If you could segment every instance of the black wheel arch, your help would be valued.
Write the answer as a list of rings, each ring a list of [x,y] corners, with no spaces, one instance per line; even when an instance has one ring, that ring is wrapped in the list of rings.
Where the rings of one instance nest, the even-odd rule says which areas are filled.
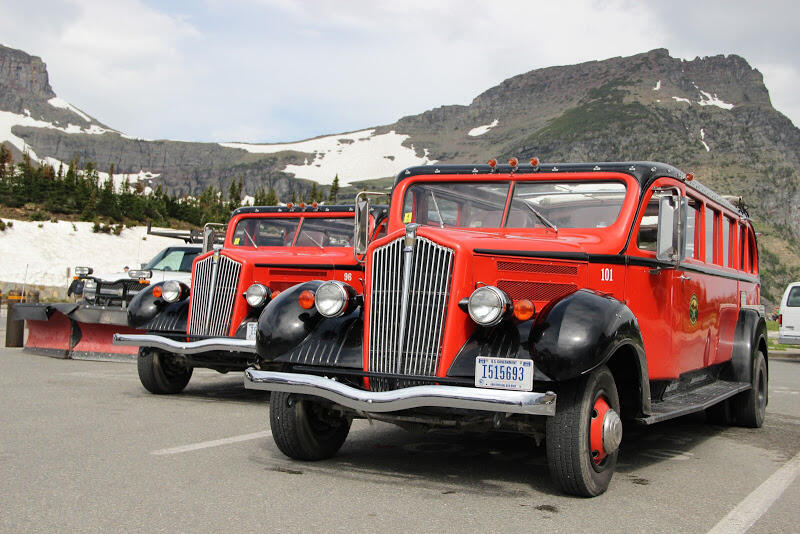
[[[636,417],[640,413],[650,414],[650,386],[645,349],[637,318],[627,305],[612,296],[598,293],[587,289],[581,289],[556,301],[549,303],[536,318],[530,335],[531,353],[538,369],[558,383],[568,381],[581,377],[606,364],[615,377],[626,417]]]
[[[753,375],[754,356],[760,349],[763,353],[768,372],[769,366],[766,319],[756,310],[749,307],[740,309],[734,334],[734,339],[730,370],[731,376],[726,378],[741,382],[752,382]]]

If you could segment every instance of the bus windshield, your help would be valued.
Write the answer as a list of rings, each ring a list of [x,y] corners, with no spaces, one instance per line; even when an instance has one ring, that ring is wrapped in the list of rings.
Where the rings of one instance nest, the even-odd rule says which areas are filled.
[[[267,218],[250,217],[240,220],[234,230],[232,241],[233,247],[321,247],[345,247],[352,246],[353,230],[353,217],[319,217]]]
[[[620,181],[552,181],[518,182],[512,184],[508,182],[420,182],[409,187],[404,197],[403,222],[443,227],[479,228],[600,228],[609,226],[617,220],[626,196],[626,186]],[[509,193],[512,199],[506,214]]]

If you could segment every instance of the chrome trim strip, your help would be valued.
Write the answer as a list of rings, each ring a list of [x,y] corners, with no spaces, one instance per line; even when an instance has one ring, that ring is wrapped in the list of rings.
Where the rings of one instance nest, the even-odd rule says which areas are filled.
[[[113,334],[113,345],[122,346],[129,346],[150,347],[160,349],[179,354],[192,354],[214,351],[249,352],[256,353],[255,341],[233,338],[212,338],[189,342],[180,342],[161,336],[146,334]]]
[[[335,403],[358,411],[374,413],[384,413],[422,407],[440,407],[508,413],[554,416],[556,407],[556,394],[549,391],[545,393],[498,390],[442,385],[424,385],[379,392],[360,390],[328,378],[311,375],[246,369],[244,380],[245,388],[272,391],[278,391],[322,397]]]

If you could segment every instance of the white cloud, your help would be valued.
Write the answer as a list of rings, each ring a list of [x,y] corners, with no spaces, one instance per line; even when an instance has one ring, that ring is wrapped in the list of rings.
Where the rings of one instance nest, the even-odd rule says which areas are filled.
[[[451,0],[408,0],[401,2],[294,0],[207,0],[202,3],[157,3],[153,0],[46,0],[8,5],[0,19],[0,33],[7,44],[44,57],[58,95],[108,125],[135,137],[217,141],[284,142],[337,132],[361,130],[445,104],[468,104],[476,95],[510,77],[537,68],[634,54],[665,46],[679,58],[737,52],[763,71],[776,107],[800,122],[800,70],[793,52],[800,44],[793,31],[752,32],[752,20],[784,26],[795,20],[787,3],[778,21],[759,6],[711,2],[716,24],[708,26],[709,13],[686,0],[663,5],[625,0],[566,0],[558,2]]]

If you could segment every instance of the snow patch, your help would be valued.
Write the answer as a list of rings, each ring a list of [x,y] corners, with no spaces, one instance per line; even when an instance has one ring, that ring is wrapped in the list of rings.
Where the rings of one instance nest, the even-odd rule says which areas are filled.
[[[125,265],[133,267],[148,261],[165,247],[180,244],[178,239],[147,235],[145,227],[125,228],[119,236],[92,232],[92,223],[61,221],[56,223],[13,220],[13,226],[0,233],[0,254],[5,258],[13,258],[13,261],[0,261],[0,280],[7,282],[68,287],[70,280],[67,276],[67,268],[73,275],[75,266],[90,266],[97,272],[120,272]]]
[[[659,91],[661,87],[661,80],[659,79],[656,84],[653,88],[654,91]]]
[[[23,109],[24,112],[26,116],[30,117],[31,115],[30,111],[29,110],[25,108],[26,109]]]
[[[700,91],[701,99],[697,102],[701,106],[708,106],[710,105],[719,107],[726,110],[731,110],[734,106],[733,104],[727,103],[718,98],[716,92],[713,95],[705,91],[698,89],[699,93]]]
[[[78,115],[82,118],[87,122],[91,123],[92,119],[87,115],[81,111],[64,100],[58,97],[54,97],[47,101],[52,106],[61,109],[65,109],[69,110]]]
[[[325,185],[331,184],[334,177],[338,174],[341,186],[352,182],[393,176],[403,169],[412,166],[429,164],[437,162],[429,158],[427,148],[422,157],[418,156],[414,146],[409,147],[402,145],[410,136],[397,133],[393,130],[384,134],[374,135],[374,128],[351,133],[327,136],[293,143],[272,144],[220,143],[223,147],[242,149],[252,153],[265,154],[291,150],[301,152],[314,154],[313,160],[306,159],[302,165],[288,164],[283,171],[302,179],[309,179]]]
[[[687,103],[691,105],[691,101],[689,99],[675,96],[672,96],[673,99],[679,102],[683,102]]]
[[[247,195],[245,195],[240,204],[240,205],[245,206],[253,206],[254,204],[255,198],[251,196]]]
[[[705,137],[705,135],[704,128],[701,128],[700,132],[701,142],[705,148],[707,152],[710,152],[710,148],[706,142],[704,141]]]
[[[496,119],[491,123],[486,125],[482,125],[474,128],[469,131],[467,135],[475,137],[482,135],[486,133],[490,130],[498,125],[499,121]]]

